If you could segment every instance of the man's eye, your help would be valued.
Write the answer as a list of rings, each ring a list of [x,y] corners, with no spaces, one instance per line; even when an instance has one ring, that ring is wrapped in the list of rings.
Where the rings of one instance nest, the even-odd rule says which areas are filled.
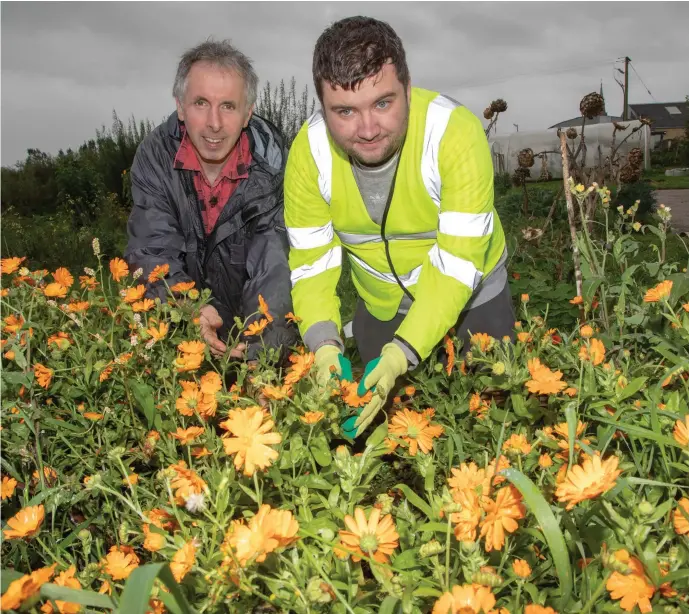
[[[378,108],[383,109],[387,108],[389,106],[390,102],[391,101],[380,101],[377,105]]]
[[[338,113],[339,113],[339,115],[343,117],[347,117],[351,116],[352,112],[352,110],[350,109],[341,109]]]
[[[232,104],[226,104],[222,107],[226,110],[234,110],[235,108],[236,107]]]
[[[205,106],[205,104],[206,104],[204,100],[197,100],[195,103],[196,106]]]

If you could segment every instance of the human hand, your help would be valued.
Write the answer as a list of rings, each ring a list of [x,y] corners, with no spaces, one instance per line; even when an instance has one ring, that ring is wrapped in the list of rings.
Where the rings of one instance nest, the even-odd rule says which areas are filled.
[[[216,358],[220,358],[224,356],[227,351],[227,346],[218,336],[217,331],[223,325],[223,321],[216,308],[211,305],[204,305],[200,310],[200,316],[199,314],[201,336],[209,346],[212,355]],[[246,343],[238,343],[230,352],[230,358],[243,358],[246,347]]]
[[[357,436],[366,429],[383,406],[393,388],[398,377],[406,373],[408,366],[408,361],[402,349],[396,343],[388,343],[382,349],[380,358],[376,359],[378,363],[362,381],[357,392],[362,396],[369,390],[375,387],[371,401],[366,405],[354,424],[357,430]]]
[[[318,386],[323,389],[326,388],[333,374],[338,376],[342,374],[342,369],[340,363],[340,358],[342,354],[338,346],[326,344],[320,347],[315,353],[316,378]]]

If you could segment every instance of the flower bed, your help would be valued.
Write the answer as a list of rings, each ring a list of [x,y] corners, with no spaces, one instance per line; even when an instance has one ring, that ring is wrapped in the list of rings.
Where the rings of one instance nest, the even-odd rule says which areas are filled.
[[[689,611],[689,354],[689,285],[679,263],[660,262],[651,267],[658,283],[640,288],[634,281],[633,248],[635,229],[632,210],[621,221],[607,265],[615,273],[585,284],[583,295],[570,300],[582,310],[582,323],[573,330],[551,328],[545,315],[530,312],[528,295],[521,296],[516,344],[476,334],[466,358],[459,361],[456,338],[444,340],[449,363],[434,356],[412,374],[382,422],[355,443],[343,438],[340,421],[368,400],[357,396],[355,383],[335,383],[326,391],[314,385],[312,354],[295,350],[285,371],[278,368],[268,351],[255,369],[227,360],[214,362],[199,335],[196,315],[209,296],[187,284],[171,287],[167,304],[144,298],[143,283],[120,259],[104,260],[94,246],[101,266],[76,278],[67,270],[30,272],[19,257],[2,260],[2,514],[2,609],[72,612],[85,605],[91,610],[202,612],[518,612]],[[237,336],[260,335],[271,323],[270,307],[261,302],[262,320]],[[167,270],[160,266],[148,279],[164,285]],[[662,244],[665,220],[655,231]]]

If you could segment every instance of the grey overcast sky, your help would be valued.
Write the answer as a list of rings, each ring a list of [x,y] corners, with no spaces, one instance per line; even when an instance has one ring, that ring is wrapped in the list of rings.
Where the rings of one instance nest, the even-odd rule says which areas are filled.
[[[324,28],[341,17],[361,14],[389,21],[405,44],[413,84],[453,96],[480,116],[486,104],[501,96],[510,106],[498,123],[498,134],[528,130],[539,130],[577,115],[580,97],[603,86],[609,114],[622,113],[622,91],[613,79],[613,61],[628,54],[641,78],[658,102],[683,101],[689,90],[689,3],[683,2],[531,2],[525,3],[417,2],[220,2],[1,2],[2,37],[1,162],[6,166],[24,158],[28,147],[52,153],[82,144],[102,125],[110,126],[113,108],[124,121],[131,115],[158,123],[174,109],[171,88],[177,62],[184,50],[209,37],[228,38],[252,59],[262,84],[295,77],[299,90],[307,84],[313,93],[310,70],[313,45]],[[634,71],[630,71],[630,102],[653,102]]]

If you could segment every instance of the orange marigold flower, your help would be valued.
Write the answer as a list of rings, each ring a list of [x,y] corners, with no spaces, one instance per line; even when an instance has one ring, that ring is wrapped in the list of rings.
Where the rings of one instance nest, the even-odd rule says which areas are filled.
[[[14,516],[7,521],[8,528],[3,530],[5,539],[15,539],[30,538],[34,536],[39,532],[45,516],[45,511],[43,505],[24,507]]]
[[[47,342],[47,346],[54,345],[59,349],[63,350],[67,349],[71,344],[71,340],[68,334],[64,332],[60,331],[55,334],[48,337]]]
[[[605,357],[605,348],[603,343],[598,339],[593,338],[586,344],[582,345],[579,351],[579,358],[584,361],[590,361],[596,366],[602,363]]]
[[[526,387],[531,393],[548,395],[549,394],[556,394],[567,387],[567,382],[561,381],[562,375],[562,371],[557,371],[553,372],[546,366],[542,364],[538,358],[533,358],[528,360],[528,368],[532,379],[526,382]]]
[[[292,388],[288,385],[284,385],[280,387],[274,387],[269,385],[265,385],[262,390],[262,393],[265,398],[273,400],[279,400],[291,397],[292,392]]]
[[[171,291],[177,293],[185,293],[194,288],[196,282],[192,281],[187,282],[180,282],[174,285],[170,289]]]
[[[530,604],[525,606],[524,614],[558,614],[552,607],[548,607],[542,606],[535,604]]]
[[[325,416],[324,412],[318,411],[308,411],[302,416],[300,416],[300,420],[304,423],[308,425],[314,425],[318,423]]]
[[[569,302],[574,305],[579,305],[583,304],[583,297],[578,295],[579,296],[576,296],[572,299]]]
[[[44,464],[43,471],[44,479],[46,483],[50,486],[54,485],[57,481],[58,475],[56,471],[52,468]],[[39,480],[39,474],[38,470],[35,470],[32,475],[33,480],[34,484],[37,484]]]
[[[252,476],[257,468],[263,470],[272,464],[278,457],[278,452],[269,446],[279,444],[282,440],[280,433],[272,431],[275,423],[271,420],[263,421],[266,415],[263,411],[257,411],[253,408],[231,410],[228,418],[224,423],[225,427],[234,437],[224,439],[223,443],[226,455],[235,455],[234,464],[236,469],[243,468],[244,475]]]
[[[289,359],[292,365],[288,370],[288,372],[284,379],[284,385],[293,385],[307,375],[313,365],[315,358],[314,353],[310,352],[309,353],[299,354],[294,354],[290,355]]]
[[[248,329],[244,332],[244,336],[251,336],[260,334],[264,331],[267,326],[269,322],[266,318],[263,318],[259,321],[255,321],[249,324]]]
[[[132,308],[133,312],[147,312],[155,307],[155,302],[151,299],[147,298],[141,301],[137,301],[132,304]]]
[[[483,352],[489,351],[493,346],[495,339],[491,336],[485,333],[477,333],[471,336],[470,341],[471,345],[479,348]]]
[[[279,548],[283,548],[288,546],[298,539],[297,535],[299,524],[289,511],[273,509],[265,503],[260,508],[257,514],[247,522],[243,520],[236,520],[232,522],[226,534],[221,550],[228,555],[232,554],[232,560],[237,560],[241,567],[245,567],[250,561],[263,562],[268,554]]]
[[[73,313],[79,313],[85,311],[89,308],[90,304],[88,301],[75,301],[77,302],[72,302],[67,305],[68,312]]]
[[[532,335],[528,332],[520,332],[517,334],[517,338],[521,343],[526,343],[532,340]]]
[[[47,582],[52,578],[57,562],[51,566],[39,569],[18,579],[11,582],[7,590],[2,596],[2,610],[18,610],[24,602],[38,594],[41,586]]]
[[[16,487],[18,482],[15,478],[11,478],[6,475],[2,477],[2,480],[0,492],[1,500],[7,499],[13,496]]]
[[[422,412],[417,412],[405,408],[396,412],[391,418],[388,430],[388,434],[399,437],[409,449],[409,455],[415,456],[419,448],[424,454],[428,454],[433,448],[433,439],[443,434],[444,430],[441,425],[431,423],[429,418]]]
[[[53,583],[58,586],[61,586],[77,590],[81,590],[82,587],[78,579],[74,577],[76,573],[76,566],[72,565],[66,571],[62,572],[54,579]],[[61,614],[76,614],[82,611],[82,605],[72,602],[66,602],[62,600],[56,600],[57,611]],[[55,611],[51,602],[46,602],[41,608],[42,614],[51,614]]]
[[[16,272],[19,268],[26,257],[11,257],[7,258],[0,259],[0,274],[10,274]]]
[[[154,283],[155,281],[160,280],[167,276],[169,272],[169,264],[166,263],[161,265],[156,265],[153,270],[149,273],[148,280],[149,283]]]
[[[571,468],[566,474],[564,480],[557,488],[556,495],[559,501],[568,503],[566,509],[570,510],[578,503],[587,499],[593,499],[613,488],[621,472],[618,468],[618,457],[612,456],[602,462],[600,455],[596,455],[592,457],[587,456],[582,463]]]
[[[581,327],[580,332],[581,337],[585,338],[589,338],[593,336],[594,332],[592,327],[589,325],[585,325]]]
[[[517,530],[518,526],[517,520],[525,517],[526,509],[521,502],[522,498],[518,490],[511,484],[498,491],[495,500],[485,497],[483,505],[486,514],[481,524],[480,537],[485,537],[485,548],[488,553],[493,549],[501,550],[504,544],[505,531],[511,533]]]
[[[190,572],[195,562],[195,558],[196,548],[192,539],[183,545],[175,554],[170,564],[170,568],[174,577],[177,582],[181,582],[186,575]]]
[[[665,298],[669,298],[674,283],[670,280],[665,280],[647,291],[643,298],[644,302],[653,303],[662,301]]]
[[[43,292],[46,297],[53,298],[62,298],[66,297],[68,289],[64,286],[58,283],[50,283],[44,288]]]
[[[689,312],[689,302],[688,302],[684,304],[683,303],[682,307],[685,312]]]
[[[483,418],[488,413],[490,409],[490,405],[486,400],[482,399],[480,393],[473,393],[470,399],[469,406],[469,412],[476,413],[478,418]]]
[[[689,447],[689,414],[685,416],[683,420],[677,420],[674,425],[673,434],[674,439],[682,446]]]
[[[576,388],[571,386],[566,388],[563,392],[563,394],[565,394],[571,397],[575,397],[576,396],[578,392]]]
[[[84,418],[94,421],[98,421],[104,418],[104,415],[99,413],[93,412],[85,412],[83,415]]]
[[[145,287],[143,284],[139,284],[138,286],[132,287],[127,288],[124,292],[123,301],[128,304],[131,304],[140,301],[143,297],[145,293]]]
[[[521,559],[513,560],[512,567],[514,574],[521,578],[528,578],[532,571],[530,566],[528,562]]]
[[[451,468],[452,477],[448,478],[448,483],[451,490],[459,492],[465,490],[475,490],[484,483],[486,475],[484,469],[481,469],[473,462],[468,463],[461,463],[460,468]]]
[[[42,388],[46,389],[50,386],[54,372],[53,369],[47,367],[37,362],[34,366],[34,375],[37,382]]]
[[[200,378],[200,389],[203,395],[213,395],[222,390],[222,381],[220,375],[215,371],[209,371]]]
[[[203,362],[204,358],[204,354],[184,354],[175,358],[174,365],[178,372],[189,372],[197,370]]]
[[[444,341],[445,350],[447,355],[447,364],[445,370],[448,376],[450,376],[454,368],[455,364],[455,348],[453,340],[448,336],[446,334]]]
[[[109,365],[104,368],[101,372],[99,376],[99,382],[103,382],[107,380],[110,376],[111,375],[113,370],[113,366]]]
[[[188,382],[182,381],[183,391],[180,397],[176,401],[176,407],[179,413],[185,416],[192,416],[197,408],[200,400],[201,394],[195,382]]]
[[[392,517],[389,513],[381,519],[381,510],[375,507],[371,509],[368,520],[363,508],[357,507],[354,512],[354,517],[346,515],[343,521],[348,530],[339,530],[340,547],[352,555],[353,562],[358,562],[364,557],[370,557],[377,562],[385,564],[389,561],[389,557],[398,545],[399,537]]]
[[[291,312],[289,312],[285,315],[285,319],[290,322],[297,324],[297,323],[302,321],[302,319]]]
[[[178,344],[177,349],[181,352],[187,354],[203,354],[206,347],[205,343],[201,341],[193,340],[195,341],[185,341]]]
[[[349,382],[345,380],[340,380],[340,392],[343,402],[347,405],[355,408],[362,407],[368,403],[372,398],[372,393],[369,389],[363,396],[358,396],[358,383],[354,382]]]
[[[212,452],[205,447],[195,447],[191,449],[191,456],[195,458],[202,458],[206,456],[208,456],[212,454]]]
[[[476,530],[479,524],[482,513],[478,495],[476,491],[472,489],[466,489],[462,490],[452,490],[453,501],[461,506],[461,511],[450,513],[450,521],[455,525],[454,532],[455,536],[458,541],[467,541],[472,542],[476,540]]]
[[[477,614],[481,613],[486,614],[492,614],[496,599],[492,592],[490,587],[477,584],[466,584],[461,586],[457,585],[453,586],[451,592],[445,592],[436,602],[433,607],[432,614]]]
[[[82,289],[95,290],[99,284],[95,277],[87,275],[83,276],[79,276],[80,286]]]
[[[159,341],[165,338],[169,330],[169,325],[164,322],[160,322],[157,327],[155,326],[151,326],[145,330],[155,341]]]
[[[156,532],[151,532],[149,524],[143,524],[143,532],[145,537],[143,545],[144,549],[151,552],[155,552],[161,549],[165,545],[166,541],[165,537],[163,534]]]
[[[169,469],[174,476],[171,481],[171,486],[175,491],[175,501],[177,505],[184,505],[188,497],[193,494],[199,494],[203,493],[207,486],[204,480],[194,471],[188,468],[183,460],[169,467]]]
[[[64,267],[60,267],[53,273],[53,277],[54,281],[66,288],[70,288],[74,283],[74,279],[69,270]]]
[[[129,270],[128,266],[126,262],[120,258],[116,257],[110,261],[109,266],[110,271],[113,278],[116,282],[119,282],[125,277],[129,274]]]
[[[673,524],[675,532],[680,535],[689,535],[689,498],[684,497],[678,501],[678,505],[673,514]]]
[[[545,469],[550,467],[553,465],[553,461],[550,455],[546,453],[545,453],[541,455],[540,454],[538,464],[539,462],[539,466]]]
[[[647,613],[653,610],[649,600],[654,596],[655,588],[645,575],[641,562],[636,557],[630,557],[627,564],[631,568],[629,573],[625,575],[616,571],[612,573],[606,584],[606,588],[610,593],[611,598],[616,600],[620,599],[620,607],[625,611],[630,612],[637,606],[642,613]]]
[[[139,566],[139,558],[130,547],[124,546],[112,546],[107,554],[101,562],[105,572],[111,576],[113,580],[123,580],[129,577],[132,571]]]
[[[195,427],[193,426],[186,429],[179,428],[173,433],[169,433],[169,436],[179,440],[181,444],[186,445],[190,443],[204,433],[204,427]]]
[[[512,434],[508,440],[503,443],[503,451],[519,454],[528,454],[531,450],[531,446],[524,435],[520,434]]]
[[[151,524],[163,530],[173,530],[177,527],[177,523],[173,514],[167,512],[160,508],[152,508],[146,515]]]
[[[268,322],[273,322],[273,318],[269,311],[269,306],[263,298],[259,293],[258,301],[259,299],[259,307],[258,311],[263,315],[264,315]]]
[[[134,473],[132,473],[122,479],[122,484],[126,486],[133,486],[137,484],[139,480],[139,478],[138,474]]]
[[[4,325],[3,328],[4,332],[9,334],[18,332],[21,329],[25,322],[23,316],[8,315],[3,320]]]

